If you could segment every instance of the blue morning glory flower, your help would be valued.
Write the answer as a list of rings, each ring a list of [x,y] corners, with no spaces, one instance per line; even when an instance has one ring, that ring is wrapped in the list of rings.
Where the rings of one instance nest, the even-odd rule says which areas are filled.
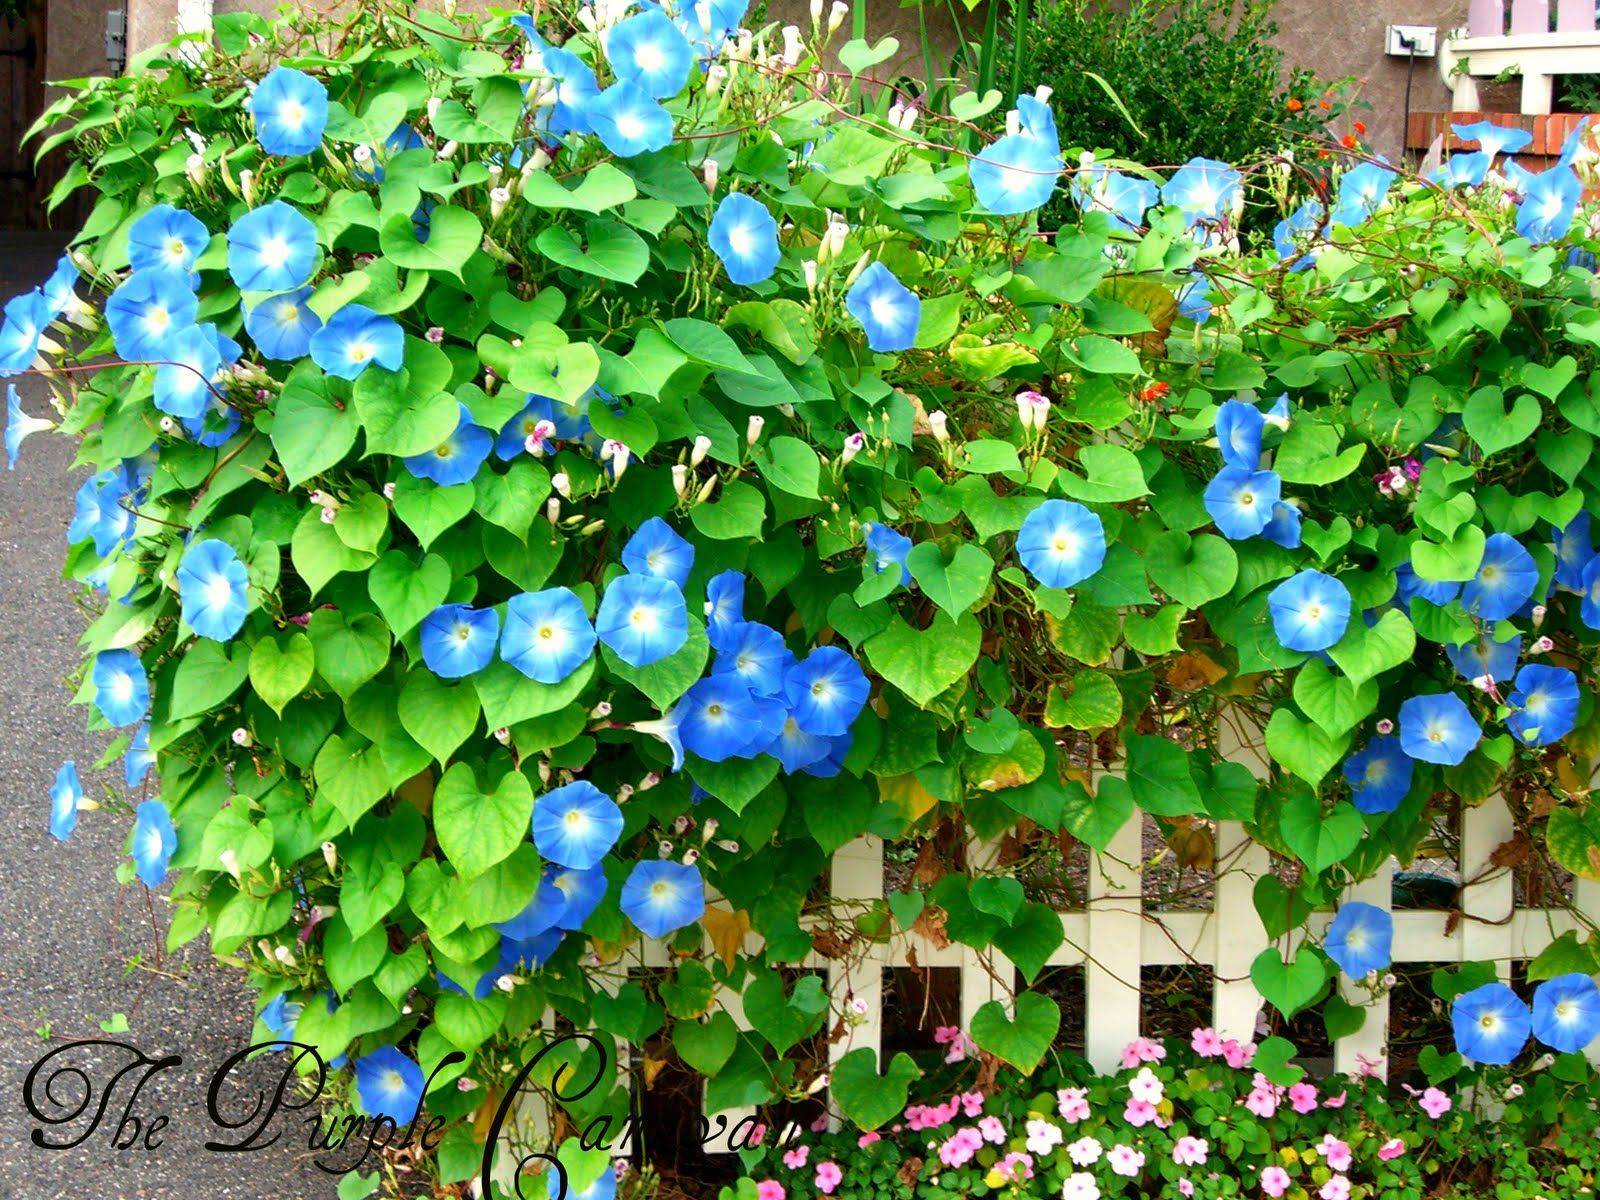
[[[357,1091],[362,1108],[369,1117],[388,1117],[398,1126],[404,1126],[415,1117],[420,1106],[425,1082],[423,1074],[418,1064],[392,1046],[385,1046],[355,1061]]]
[[[686,605],[681,590],[670,580],[647,575],[630,574],[618,577],[607,588],[599,606],[595,626],[599,639],[625,662],[634,667],[642,667],[672,655],[686,643],[688,630]]]
[[[802,729],[792,716],[786,714],[783,725],[764,751],[778,759],[785,774],[791,774],[821,762],[829,756],[833,740],[825,736],[809,733]]]
[[[1098,163],[1078,174],[1079,187],[1073,189],[1074,198],[1081,211],[1104,211],[1118,224],[1128,231],[1136,230],[1143,223],[1145,211],[1157,201],[1157,186],[1148,180],[1111,170]]]
[[[526,445],[528,437],[535,435],[541,422],[547,422],[555,429],[551,436],[556,442],[580,439],[591,430],[587,414],[564,403],[531,393],[526,404],[500,431],[495,444],[495,456],[503,461],[510,461],[527,452]]]
[[[969,176],[976,197],[988,212],[1003,216],[1016,215],[1034,211],[1049,201],[1063,167],[1061,157],[1055,148],[1039,138],[1020,133],[1004,136],[986,147],[969,162]]]
[[[601,93],[593,70],[574,53],[554,47],[541,50],[539,58],[543,69],[555,83],[555,103],[549,107],[545,128],[553,135],[592,132],[587,113]]]
[[[620,559],[631,573],[669,580],[681,590],[686,586],[695,558],[694,547],[677,533],[660,517],[651,517],[640,526],[623,548]]]
[[[617,1177],[614,1171],[606,1168],[582,1190],[566,1184],[563,1171],[551,1169],[546,1173],[548,1200],[614,1200],[617,1189]]]
[[[848,653],[833,645],[814,648],[807,657],[789,669],[785,678],[784,695],[793,718],[806,732],[826,736],[846,734],[866,702],[871,687],[856,660]]]
[[[322,328],[322,321],[307,303],[313,291],[309,286],[263,299],[245,312],[244,321],[246,331],[265,357],[280,361],[294,361],[306,355],[310,350],[313,335]]]
[[[653,99],[666,99],[676,95],[687,81],[693,54],[688,42],[675,24],[662,12],[652,9],[627,18],[613,27],[606,38],[605,47],[608,62],[618,80],[635,84]]]
[[[313,362],[327,373],[348,380],[355,380],[372,364],[394,372],[402,369],[404,357],[404,332],[392,317],[378,314],[363,305],[348,304],[332,315],[322,327],[312,332],[309,344]]]
[[[579,780],[545,793],[536,800],[531,822],[531,831],[536,847],[543,858],[560,866],[582,871],[595,867],[616,843],[624,824],[621,810],[611,798],[587,781]]]
[[[217,538],[191,543],[185,552],[176,573],[179,586],[184,621],[200,636],[221,642],[231,640],[243,626],[248,607],[248,573],[231,545]]]
[[[177,846],[176,834],[167,807],[163,801],[155,799],[141,802],[135,810],[135,823],[131,838],[131,852],[138,876],[147,887],[154,888],[160,885],[167,876],[170,860]]]
[[[211,382],[223,364],[217,341],[199,326],[191,325],[174,334],[168,341],[164,361],[156,368],[152,401],[158,410],[180,419],[193,419],[203,414],[212,395]]]
[[[1562,1053],[1579,1053],[1585,1050],[1600,1033],[1600,988],[1590,976],[1573,972],[1547,980],[1535,990],[1532,1008],[1532,1031],[1538,1041]]]
[[[1255,471],[1242,467],[1226,467],[1214,477],[1204,492],[1204,504],[1220,532],[1230,540],[1243,540],[1260,534],[1271,520],[1281,497],[1281,479],[1275,472],[1269,470]]]
[[[728,638],[738,633],[738,627],[744,623],[745,575],[732,569],[718,573],[706,585],[706,617],[708,637],[713,647],[719,650],[723,649]]]
[[[270,1039],[276,1041],[293,1041],[296,1024],[303,1010],[303,1004],[289,1002],[288,992],[280,992],[264,1005],[257,1017],[269,1035]]]
[[[1526,189],[1517,210],[1516,231],[1535,245],[1563,238],[1571,227],[1583,190],[1581,182],[1570,168],[1558,166],[1535,175]]]
[[[3,321],[0,325],[0,377],[15,375],[29,369],[38,356],[41,337],[51,318],[43,292],[36,289],[14,297],[5,304]],[[108,303],[107,314],[109,318],[110,308]]]
[[[1315,264],[1314,236],[1322,225],[1324,214],[1323,206],[1317,201],[1307,200],[1275,225],[1273,235],[1274,247],[1280,258],[1285,260],[1294,259],[1292,270],[1297,272],[1310,269]]]
[[[564,916],[568,903],[567,892],[556,886],[551,875],[545,874],[536,890],[533,897],[520,913],[509,920],[495,924],[495,928],[505,936],[517,940],[531,939],[558,927]]]
[[[329,111],[327,90],[324,84],[299,70],[279,66],[262,79],[251,98],[250,107],[255,122],[257,139],[266,153],[290,157],[310,154],[320,146]]]
[[[1538,581],[1538,568],[1531,555],[1510,534],[1498,533],[1488,537],[1477,574],[1462,588],[1461,601],[1467,612],[1486,621],[1498,621],[1511,617],[1529,600]]]
[[[113,468],[85,480],[76,493],[74,517],[67,530],[67,540],[73,544],[92,537],[98,555],[103,558],[108,556],[124,541],[132,536],[137,519],[130,508],[136,506],[138,496],[130,490],[127,475],[121,470]],[[123,501],[129,501],[129,507],[123,507]]]
[[[425,664],[438,677],[451,679],[469,676],[485,668],[493,658],[499,629],[499,618],[493,609],[474,610],[468,604],[442,604],[424,619],[420,628],[420,643]]]
[[[156,762],[156,757],[149,747],[150,730],[148,724],[143,724],[136,730],[124,755],[124,776],[125,786],[130,789],[141,786]]]
[[[116,353],[126,362],[159,361],[166,358],[177,334],[194,324],[198,309],[198,303],[187,272],[165,267],[152,267],[133,272],[109,297],[105,306],[106,321],[112,332]]]
[[[1178,315],[1198,325],[1202,325],[1208,321],[1212,311],[1210,279],[1203,275],[1196,275],[1192,281],[1180,287],[1176,295]]]
[[[120,727],[137,724],[144,718],[149,708],[150,694],[145,668],[136,654],[126,648],[101,651],[95,658],[92,673],[95,690],[95,705],[110,725]]]
[[[1587,510],[1580,510],[1564,529],[1551,528],[1556,560],[1554,579],[1558,585],[1574,590],[1582,590],[1583,571],[1595,554],[1591,538],[1591,518]]]
[[[562,896],[565,902],[557,919],[556,927],[565,930],[579,930],[604,899],[608,888],[608,881],[603,867],[598,866],[585,870],[577,870],[551,865],[546,868],[544,880]]]
[[[875,262],[866,268],[846,294],[846,308],[864,329],[870,349],[877,352],[899,352],[914,346],[921,315],[921,301],[883,263]]]
[[[738,673],[730,671],[711,675],[700,680],[688,690],[675,708],[679,736],[684,748],[709,762],[721,762],[731,757],[740,756],[750,742],[752,727],[760,718],[760,710],[748,686]]]
[[[1071,587],[1093,576],[1103,565],[1107,548],[1103,525],[1098,515],[1075,501],[1050,499],[1033,509],[1025,519],[1017,535],[1016,548],[1019,560],[1032,577],[1045,587],[1059,588]]]
[[[385,139],[381,151],[381,159],[368,153],[365,163],[358,157],[353,168],[353,174],[359,179],[367,183],[382,182],[385,176],[384,163],[409,150],[420,148],[424,145],[421,135],[407,122],[402,119]],[[374,147],[366,146],[364,150],[373,151]]]
[[[664,938],[679,929],[698,921],[704,912],[704,885],[700,873],[694,866],[661,860],[639,862],[634,866],[621,891],[621,910],[643,934],[655,938]]]
[[[1429,178],[1448,190],[1460,187],[1473,187],[1481,185],[1484,181],[1491,163],[1491,156],[1481,151],[1454,154]]]
[[[1336,578],[1315,570],[1305,568],[1273,589],[1267,598],[1276,637],[1288,649],[1305,652],[1315,652],[1325,650],[1337,643],[1346,630],[1351,612],[1351,597],[1347,587]]]
[[[1526,148],[1532,141],[1532,135],[1529,130],[1499,125],[1487,120],[1469,124],[1452,124],[1451,129],[1455,136],[1464,141],[1477,141],[1481,152],[1491,156],[1517,153]]]
[[[1587,564],[1582,575],[1582,597],[1580,615],[1584,624],[1592,629],[1600,629],[1600,554],[1596,554]]]
[[[1462,678],[1471,682],[1486,676],[1497,683],[1509,680],[1515,675],[1522,648],[1522,637],[1518,635],[1499,643],[1486,633],[1458,646],[1445,646],[1445,654]]]
[[[1453,766],[1464,761],[1481,739],[1481,732],[1465,703],[1455,693],[1435,693],[1411,697],[1402,704],[1399,713],[1399,738],[1405,753],[1416,760]]]
[[[63,254],[51,275],[39,289],[44,300],[45,310],[52,321],[79,303],[75,290],[81,274],[70,256]]]
[[[1190,223],[1219,220],[1230,211],[1241,191],[1242,175],[1226,163],[1195,156],[1174,174],[1161,189],[1161,202],[1180,208]]]
[[[7,414],[4,438],[8,470],[14,468],[21,446],[25,439],[33,434],[55,428],[55,423],[45,419],[31,417],[23,410],[20,393],[14,384],[7,383]]]
[[[84,796],[82,785],[74,762],[70,760],[61,765],[50,790],[51,806],[50,833],[58,840],[64,842],[69,840],[78,823],[79,805]]]
[[[1580,696],[1577,678],[1569,669],[1529,663],[1517,673],[1514,691],[1507,701],[1513,711],[1506,719],[1506,725],[1522,743],[1532,746],[1545,746],[1560,740],[1575,729],[1579,708]]]
[[[712,674],[730,674],[738,677],[752,694],[769,697],[781,695],[787,670],[796,660],[778,631],[758,622],[741,622],[726,633],[718,647]]]
[[[899,581],[902,586],[909,586],[913,578],[905,565],[907,556],[913,547],[912,539],[880,523],[868,523],[864,525],[867,560],[873,567],[875,574],[881,574],[894,567],[899,567]]]
[[[210,448],[216,448],[226,443],[241,427],[242,421],[240,412],[213,394],[204,413],[194,418],[183,418],[182,422],[185,433],[199,445]]]
[[[590,102],[588,116],[592,130],[610,152],[621,158],[630,158],[642,153],[663,149],[672,142],[673,128],[671,115],[639,83],[623,80],[609,86]]]
[[[761,202],[743,193],[731,192],[720,202],[709,227],[708,242],[722,263],[732,284],[747,286],[762,282],[771,277],[781,257],[776,220]]]
[[[1218,407],[1214,427],[1225,466],[1255,471],[1258,465],[1265,426],[1265,417],[1255,405],[1236,399],[1230,399]]]
[[[1497,982],[1483,985],[1457,997],[1452,1006],[1452,1022],[1457,1051],[1474,1062],[1491,1065],[1506,1065],[1514,1060],[1528,1040],[1532,1019],[1527,1005],[1505,984]]]
[[[129,228],[127,253],[130,267],[134,270],[164,267],[189,273],[210,242],[210,232],[199,219],[187,211],[162,203],[148,210]]]
[[[1372,973],[1387,968],[1392,960],[1393,919],[1389,913],[1373,905],[1362,902],[1348,902],[1339,908],[1330,926],[1323,949],[1350,978],[1360,980]]]
[[[853,735],[848,733],[829,738],[830,747],[826,756],[822,759],[801,768],[803,773],[820,778],[830,778],[838,776],[842,772],[844,763],[853,743]]]
[[[1375,213],[1385,200],[1397,177],[1396,172],[1378,163],[1367,162],[1345,172],[1341,177],[1331,220],[1336,225],[1359,225]]]
[[[404,459],[404,465],[416,477],[430,480],[442,488],[467,482],[474,478],[488,457],[494,442],[494,434],[475,424],[466,405],[458,405],[458,424],[450,436],[433,449]]]
[[[1262,530],[1260,536],[1273,543],[1287,549],[1297,549],[1302,543],[1302,515],[1299,508],[1292,504],[1280,500],[1273,506],[1271,518]]]
[[[233,224],[227,234],[229,274],[241,291],[279,293],[296,289],[309,282],[317,257],[316,228],[308,218],[284,201],[273,201],[248,213]]]
[[[1352,802],[1359,811],[1366,814],[1380,814],[1395,811],[1409,792],[1414,772],[1414,761],[1404,751],[1397,737],[1382,734],[1374,738],[1344,762],[1343,772],[1350,786]]]
[[[1558,159],[1558,165],[1565,167],[1571,167],[1582,147],[1584,135],[1591,118],[1585,115],[1570,132],[1564,141],[1561,153]]]
[[[1397,583],[1396,600],[1408,608],[1413,598],[1419,597],[1439,607],[1448,604],[1459,596],[1461,585],[1457,582],[1435,582],[1421,579],[1409,563],[1403,563],[1393,568]]]
[[[1047,102],[1034,95],[1021,94],[1017,97],[1015,111],[1018,135],[1036,140],[1048,146],[1053,150],[1059,150],[1059,134],[1053,113]]]
[[[576,594],[566,587],[556,587],[537,592],[520,594],[507,601],[504,627],[500,640],[500,657],[522,673],[538,682],[552,684],[565,680],[588,659],[596,644],[596,636],[582,603]]]

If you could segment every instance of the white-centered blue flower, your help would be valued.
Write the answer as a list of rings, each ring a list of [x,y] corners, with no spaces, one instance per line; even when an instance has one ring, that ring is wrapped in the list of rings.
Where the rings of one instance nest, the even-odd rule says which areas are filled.
[[[135,732],[124,755],[124,780],[126,788],[133,789],[142,785],[156,762],[156,757],[149,747],[150,731],[148,724],[142,724]]]
[[[1268,522],[1263,528],[1260,535],[1264,539],[1287,549],[1297,549],[1302,543],[1302,512],[1293,504],[1280,500],[1273,506],[1272,515]]]
[[[227,233],[228,267],[232,279],[242,291],[279,293],[299,288],[309,281],[317,259],[316,228],[306,216],[285,202],[274,201],[251,211],[234,223]]]
[[[1460,592],[1461,586],[1459,582],[1444,582],[1423,580],[1416,573],[1410,563],[1402,563],[1394,568],[1397,588],[1395,600],[1409,609],[1413,599],[1420,598],[1435,606],[1443,606],[1456,599]]]
[[[353,381],[373,365],[392,371],[399,371],[404,364],[404,332],[392,317],[379,314],[364,305],[348,304],[332,315],[326,323],[311,333],[309,345],[313,362],[326,373]]]
[[[902,284],[889,268],[875,261],[865,269],[846,293],[846,308],[865,331],[870,349],[877,352],[897,352],[911,348],[915,343],[921,315],[921,302],[918,296]]]
[[[590,102],[588,115],[591,128],[607,150],[621,158],[631,158],[643,153],[661,150],[671,143],[673,134],[672,116],[639,83],[623,80],[609,86]]]
[[[55,423],[47,419],[30,417],[22,407],[21,395],[15,385],[7,382],[7,412],[4,439],[8,470],[13,469],[22,444],[29,436],[55,428]]]
[[[554,684],[566,679],[590,657],[596,644],[596,635],[579,597],[567,587],[556,587],[537,592],[520,594],[507,601],[504,625],[500,640],[500,656],[523,674],[541,683]]]
[[[1391,812],[1398,808],[1410,789],[1415,769],[1413,759],[1405,753],[1398,738],[1391,735],[1379,735],[1346,760],[1342,770],[1350,786],[1352,803],[1361,813],[1376,814]]]
[[[1486,621],[1498,621],[1511,617],[1529,601],[1538,582],[1538,567],[1531,555],[1510,534],[1496,533],[1488,537],[1477,574],[1462,588],[1461,601],[1467,612]]]
[[[1582,1053],[1600,1034],[1600,987],[1590,975],[1571,973],[1548,979],[1535,990],[1532,1008],[1532,1032],[1539,1042],[1561,1053]]]
[[[722,263],[732,284],[747,286],[763,282],[772,276],[781,257],[776,220],[761,202],[743,193],[731,192],[720,202],[709,227],[708,242]]]
[[[294,68],[277,67],[261,80],[250,101],[258,141],[266,153],[290,157],[309,155],[320,146],[328,118],[329,109],[327,88],[318,80]]]
[[[476,424],[465,404],[458,404],[458,424],[449,437],[431,450],[404,459],[403,464],[412,475],[429,480],[441,487],[455,486],[472,480],[489,456],[495,440],[492,432]]]
[[[765,748],[765,752],[778,759],[785,774],[792,774],[827,760],[835,739],[806,732],[790,714],[785,713],[783,723],[778,733]]]
[[[242,628],[248,609],[248,572],[231,545],[217,538],[190,543],[176,572],[179,587],[184,621],[200,636],[222,642],[230,641]]]
[[[724,649],[729,639],[745,621],[744,606],[746,579],[742,573],[729,569],[714,575],[706,586],[706,620],[708,637],[713,647],[718,650]]]
[[[68,541],[73,544],[92,538],[98,556],[105,559],[134,534],[136,522],[133,509],[137,507],[139,496],[131,487],[131,481],[127,472],[116,467],[89,477],[79,488],[75,497],[75,512],[67,531]]]
[[[214,325],[206,327],[191,325],[169,338],[165,360],[156,368],[152,401],[157,409],[180,419],[195,419],[203,414],[212,396],[213,379],[223,364]]]
[[[543,858],[560,866],[582,871],[595,867],[616,843],[625,823],[621,811],[612,798],[587,781],[579,780],[547,792],[536,800],[531,822],[531,831],[536,847]]]
[[[908,587],[913,579],[905,563],[913,545],[912,539],[881,523],[870,522],[863,525],[865,550],[868,564],[872,566],[875,574],[882,574],[886,571],[897,568],[899,583]]]
[[[356,1060],[355,1065],[357,1092],[363,1110],[371,1117],[388,1117],[398,1126],[404,1126],[415,1117],[421,1104],[425,1079],[417,1063],[392,1046],[385,1046]]]
[[[4,308],[4,320],[0,324],[0,378],[18,374],[31,368],[39,353],[41,337],[52,318],[42,291],[35,289],[9,299]]]
[[[1192,158],[1169,179],[1160,192],[1162,202],[1179,208],[1191,224],[1202,221],[1217,221],[1230,212],[1242,192],[1242,175],[1226,163],[1197,156]]]
[[[176,833],[165,803],[158,799],[142,801],[135,810],[135,823],[131,837],[130,848],[137,875],[147,887],[154,888],[163,883],[168,873],[170,861],[177,845]]]
[[[127,253],[130,267],[135,271],[153,267],[165,267],[189,273],[210,242],[210,232],[200,220],[188,211],[161,203],[147,211],[129,228]]]
[[[1243,540],[1261,534],[1273,517],[1277,505],[1281,499],[1281,479],[1275,472],[1268,470],[1255,471],[1244,467],[1226,467],[1213,478],[1203,494],[1204,504],[1220,532],[1231,540]]]
[[[1508,700],[1512,712],[1506,719],[1506,725],[1521,743],[1532,746],[1547,746],[1567,736],[1576,726],[1580,703],[1579,684],[1573,672],[1565,668],[1536,664],[1522,666],[1516,677],[1515,688]]]
[[[418,634],[425,664],[436,676],[449,679],[471,676],[486,667],[493,658],[499,631],[499,618],[493,609],[474,609],[466,604],[446,604],[438,607],[423,620]]]
[[[604,899],[608,889],[608,881],[603,867],[598,866],[583,871],[552,865],[546,867],[544,880],[562,895],[565,902],[556,923],[557,928],[564,930],[580,929]]]
[[[1571,168],[1558,166],[1535,175],[1528,185],[1517,209],[1516,224],[1517,232],[1536,245],[1560,239],[1570,231],[1584,188]]]
[[[1402,748],[1413,759],[1449,766],[1460,765],[1477,745],[1483,735],[1466,704],[1455,693],[1436,693],[1410,697],[1402,704],[1399,713],[1399,735]]]
[[[1322,651],[1336,644],[1344,634],[1351,614],[1352,604],[1348,588],[1340,580],[1318,571],[1305,568],[1269,592],[1268,605],[1277,638],[1288,649],[1304,652]]]
[[[1490,1065],[1506,1065],[1512,1062],[1526,1044],[1531,1030],[1532,1018],[1527,1005],[1505,984],[1496,982],[1483,985],[1456,997],[1452,1005],[1452,1024],[1457,1051],[1474,1062]]]
[[[494,453],[501,460],[510,461],[528,452],[527,445],[529,437],[542,437],[546,443],[577,440],[589,433],[591,428],[587,414],[579,408],[544,396],[529,393],[527,404],[502,427],[496,439]]]
[[[295,361],[310,352],[312,336],[322,328],[322,320],[307,304],[313,290],[309,286],[265,298],[246,310],[244,318],[245,329],[265,357],[280,361]]]
[[[1095,164],[1078,172],[1072,194],[1079,208],[1085,212],[1098,211],[1107,213],[1114,223],[1129,231],[1137,230],[1143,223],[1146,211],[1157,202],[1158,190],[1152,181],[1111,170],[1100,164]]]
[[[1522,636],[1517,635],[1503,642],[1495,641],[1487,630],[1478,636],[1458,646],[1445,646],[1445,653],[1461,677],[1470,683],[1486,677],[1497,683],[1508,681],[1515,675],[1523,644]]]
[[[770,737],[753,739],[752,732],[762,720],[762,709],[743,677],[734,670],[711,675],[696,682],[684,695],[675,707],[679,737],[686,750],[709,762],[721,762],[733,757],[744,757],[751,740],[760,740],[762,750]]]
[[[295,1028],[304,1006],[290,1000],[288,992],[280,992],[263,1006],[257,1017],[272,1041],[293,1041]]]
[[[75,763],[70,760],[60,766],[50,790],[51,805],[50,832],[57,840],[64,842],[69,840],[78,822],[80,807],[84,793]]]
[[[1484,182],[1492,160],[1490,155],[1481,151],[1454,154],[1430,176],[1431,180],[1448,190],[1463,187],[1476,187]]]
[[[633,868],[622,889],[620,905],[622,911],[643,934],[654,938],[665,938],[675,931],[698,921],[704,913],[705,903],[703,878],[694,866],[662,860],[638,862]]]
[[[1341,176],[1331,219],[1334,225],[1360,225],[1373,215],[1385,201],[1397,177],[1396,172],[1379,163],[1367,162],[1344,172]]]
[[[563,917],[568,904],[567,893],[555,885],[548,874],[541,880],[528,904],[513,918],[496,924],[495,928],[506,936],[518,940],[530,939],[556,928]]]
[[[687,585],[695,557],[694,547],[658,516],[647,519],[632,536],[622,550],[621,560],[631,573],[670,580],[681,590]]]
[[[1551,527],[1552,543],[1556,556],[1555,583],[1563,587],[1577,591],[1582,589],[1583,572],[1595,555],[1591,534],[1591,518],[1587,510],[1580,510],[1563,529]]]
[[[178,334],[195,323],[199,305],[188,272],[167,267],[150,267],[132,273],[109,297],[105,306],[106,321],[112,332],[115,349],[119,357],[129,362],[161,361],[166,358]]]
[[[94,659],[92,678],[95,689],[95,705],[107,722],[116,727],[125,727],[142,721],[149,709],[150,691],[145,668],[137,655],[126,648],[101,651]]]
[[[588,112],[601,93],[593,70],[574,53],[554,47],[542,50],[540,57],[542,67],[554,82],[555,104],[548,106],[545,127],[553,136],[568,133],[591,133],[592,129]]]
[[[1519,153],[1532,142],[1532,133],[1527,130],[1511,126],[1500,125],[1487,120],[1469,124],[1452,124],[1451,129],[1455,136],[1464,141],[1476,141],[1481,152],[1491,156]]]
[[[1315,251],[1326,214],[1321,202],[1308,199],[1275,225],[1273,233],[1274,248],[1281,259],[1294,260],[1291,270],[1297,272],[1311,269],[1315,264]]]
[[[969,162],[969,176],[975,195],[986,210],[997,215],[1010,216],[1034,211],[1049,201],[1063,168],[1062,158],[1053,147],[1040,138],[1020,133],[1004,136],[986,147]]]
[[[598,638],[629,666],[642,667],[667,657],[683,647],[688,637],[687,607],[681,590],[669,579],[640,574],[627,574],[614,579],[603,594],[594,625]]]
[[[51,275],[39,289],[44,299],[46,311],[52,321],[70,311],[75,311],[88,307],[77,297],[76,286],[80,278],[79,269],[70,256],[63,254]]]
[[[228,442],[241,427],[242,419],[240,412],[221,397],[214,394],[209,398],[205,411],[197,417],[182,419],[183,429],[198,445],[209,448],[217,448]]]
[[[1256,405],[1237,399],[1230,399],[1219,406],[1214,425],[1220,451],[1225,465],[1255,471],[1258,466],[1266,420]]]
[[[1075,501],[1050,499],[1033,509],[1024,520],[1017,536],[1016,549],[1022,565],[1043,586],[1054,588],[1071,587],[1093,576],[1103,565],[1107,549],[1103,523],[1098,515]]]
[[[1352,900],[1339,908],[1330,926],[1323,948],[1346,975],[1360,981],[1375,972],[1385,970],[1392,962],[1393,919],[1389,912],[1367,903]]]
[[[788,669],[785,677],[784,698],[788,703],[790,714],[802,728],[811,733],[830,737],[847,733],[866,702],[871,687],[856,659],[842,649],[830,645],[814,648],[807,657]]]
[[[605,39],[607,61],[618,80],[636,83],[653,99],[667,99],[679,93],[687,81],[693,55],[688,41],[672,20],[659,10],[647,10],[627,18],[611,28]]]
[[[778,631],[761,623],[752,621],[739,623],[727,631],[718,646],[712,673],[736,675],[752,693],[758,696],[775,697],[782,693],[786,673],[796,660]]]

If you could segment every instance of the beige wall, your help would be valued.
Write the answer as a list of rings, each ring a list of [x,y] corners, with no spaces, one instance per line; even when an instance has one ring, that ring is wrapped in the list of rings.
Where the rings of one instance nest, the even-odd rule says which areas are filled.
[[[1391,23],[1435,25],[1442,33],[1464,23],[1466,0],[1278,0],[1275,15],[1280,28],[1279,40],[1291,64],[1308,67],[1327,80],[1352,75],[1366,79],[1360,93],[1372,106],[1363,117],[1369,126],[1369,140],[1378,151],[1394,156],[1401,150],[1406,61],[1384,55],[1384,28]],[[874,38],[893,32],[901,41],[901,52],[892,66],[921,73],[915,10],[889,0],[877,0],[869,14],[869,31]],[[168,36],[175,24],[178,0],[130,0],[130,46],[136,51]],[[1435,111],[1448,108],[1449,93],[1439,78],[1435,59],[1417,59],[1412,90],[1412,111]],[[928,3],[929,28],[940,68],[947,62],[956,37],[946,4]],[[768,15],[773,20],[805,22],[810,0],[768,0]],[[217,0],[218,12],[249,10],[267,14],[275,10],[275,0]],[[970,16],[969,37],[981,30],[983,8]],[[53,0],[57,4],[83,4],[86,0]],[[474,7],[472,0],[464,0],[462,8]]]

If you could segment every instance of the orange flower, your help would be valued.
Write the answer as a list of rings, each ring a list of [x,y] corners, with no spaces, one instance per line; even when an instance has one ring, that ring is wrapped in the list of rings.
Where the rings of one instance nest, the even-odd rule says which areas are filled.
[[[1149,403],[1165,398],[1171,391],[1170,385],[1159,381],[1143,389],[1139,394],[1139,399],[1144,402]]]
[[[1332,106],[1331,102],[1324,98],[1325,99],[1319,99],[1318,104],[1325,111],[1331,111]]]
[[[1286,108],[1291,112],[1298,112],[1303,108],[1303,104],[1298,98],[1290,97],[1286,103]]]
[[[1343,146],[1348,149],[1355,149],[1358,144],[1358,139],[1352,134],[1346,134],[1340,139]]]
[[[1364,122],[1357,120],[1353,126],[1354,130],[1357,135],[1364,136],[1367,132],[1367,127]]]

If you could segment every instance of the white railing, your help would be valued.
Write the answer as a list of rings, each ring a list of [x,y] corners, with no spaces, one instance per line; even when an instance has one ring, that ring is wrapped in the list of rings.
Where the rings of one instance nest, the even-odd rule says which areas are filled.
[[[1521,76],[1521,113],[1542,115],[1551,112],[1554,77],[1559,75],[1600,73],[1600,27],[1594,0],[1514,0],[1508,5],[1502,0],[1470,0],[1466,29],[1456,31],[1442,42],[1438,62],[1442,78],[1453,90],[1453,107],[1459,111],[1479,111],[1479,80],[1509,74]]]

